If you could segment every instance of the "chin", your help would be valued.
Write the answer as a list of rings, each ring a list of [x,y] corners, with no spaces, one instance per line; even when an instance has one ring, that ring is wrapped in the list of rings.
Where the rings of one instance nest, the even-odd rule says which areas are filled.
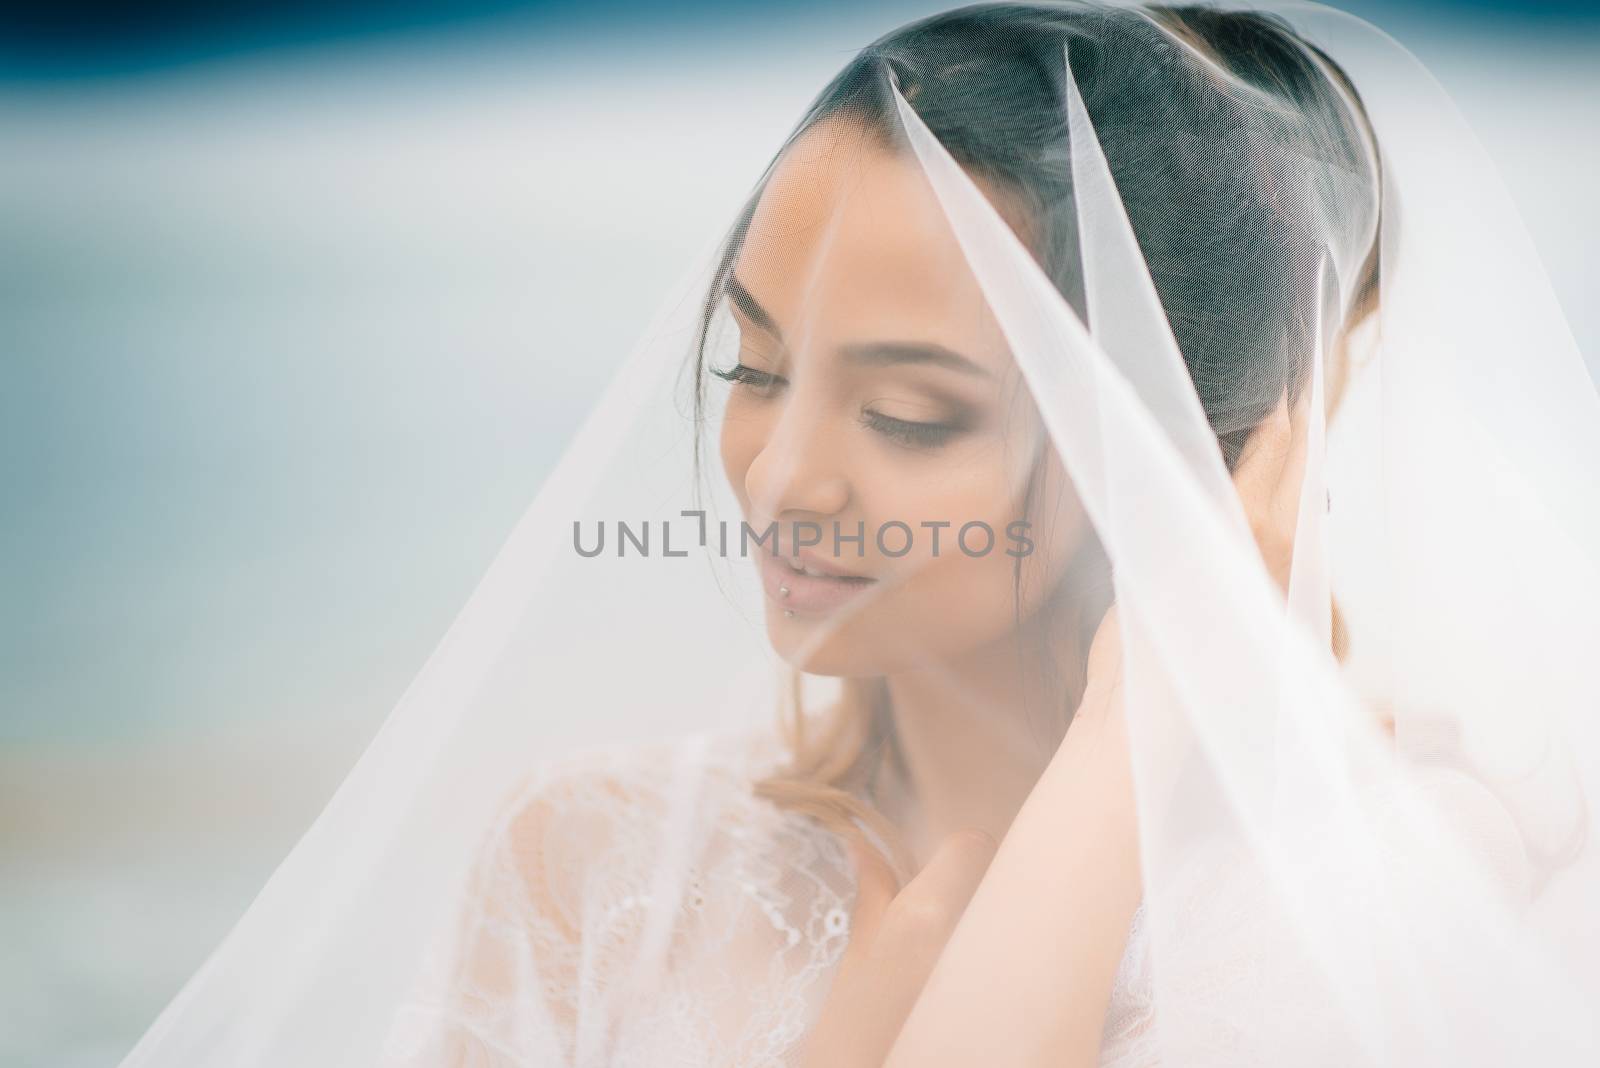
[[[775,652],[786,662],[798,670],[814,675],[839,678],[874,677],[893,670],[875,650],[869,626],[836,617],[786,616],[783,609],[773,606],[767,609],[767,629],[769,641]]]
[[[766,614],[768,639],[775,652],[788,664],[808,674],[839,678],[870,678],[923,669],[957,655],[978,642],[967,633],[913,633],[903,621],[892,622],[872,612],[856,615],[816,616],[786,615],[781,607],[769,606]]]

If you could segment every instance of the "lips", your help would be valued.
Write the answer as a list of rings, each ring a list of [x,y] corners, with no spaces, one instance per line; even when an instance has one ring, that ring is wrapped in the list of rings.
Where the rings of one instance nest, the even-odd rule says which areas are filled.
[[[804,552],[797,558],[764,553],[758,558],[763,586],[768,597],[778,606],[795,613],[825,613],[835,610],[858,596],[877,582],[871,577],[851,574]]]
[[[810,552],[803,550],[795,554],[782,556],[777,558],[797,574],[805,574],[814,577],[870,579],[870,577],[852,572],[836,563],[817,556]]]

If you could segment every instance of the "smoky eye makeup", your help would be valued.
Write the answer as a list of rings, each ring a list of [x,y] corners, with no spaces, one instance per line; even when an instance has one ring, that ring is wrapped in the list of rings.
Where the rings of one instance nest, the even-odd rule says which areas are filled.
[[[861,412],[861,423],[863,427],[895,442],[914,448],[934,448],[946,444],[967,430],[966,426],[959,422],[910,420],[899,418],[868,408]]]
[[[979,410],[969,402],[919,389],[920,396],[873,396],[862,403],[859,420],[862,427],[898,444],[916,448],[934,448],[947,444],[977,428],[981,420]]]

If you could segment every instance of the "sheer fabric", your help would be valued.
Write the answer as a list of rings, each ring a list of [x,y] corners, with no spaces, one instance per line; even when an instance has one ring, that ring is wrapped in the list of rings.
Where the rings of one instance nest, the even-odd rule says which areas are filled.
[[[1258,11],[1037,3],[959,8],[892,31],[845,65],[674,291],[442,642],[331,803],[216,953],[154,1025],[124,1065],[795,1064],[848,940],[854,876],[834,823],[768,801],[756,784],[790,774],[867,804],[880,739],[808,760],[772,724],[798,702],[814,722],[849,713],[862,685],[919,680],[944,708],[947,745],[978,737],[1016,762],[1046,762],[1070,728],[1092,638],[1109,618],[1122,651],[1115,679],[1129,730],[1143,896],[1113,993],[1101,1062],[1174,1065],[1584,1064],[1600,1062],[1600,846],[1591,832],[1600,783],[1600,616],[1600,402],[1506,191],[1444,92],[1403,48],[1366,23],[1314,5]],[[994,703],[969,669],[974,648],[1003,650],[1017,700]],[[859,541],[810,544],[809,575],[790,550],[798,521],[839,522]],[[744,534],[783,520],[785,550]],[[894,729],[931,729],[902,700]]]
[[[775,733],[709,734],[655,748],[613,750],[547,768],[515,795],[483,845],[458,929],[436,954],[430,980],[400,1009],[382,1061],[386,1068],[417,1068],[442,1064],[777,1065],[800,1064],[807,1035],[848,941],[856,875],[840,836],[751,794],[751,784],[783,769],[788,750]],[[1136,915],[1107,1016],[1102,1066],[1124,1068],[1153,1064],[1150,987],[1141,916]],[[607,1025],[620,1011],[609,1002],[625,989],[628,966],[646,936],[667,939],[671,977],[625,1010],[629,1025],[613,1033]],[[687,857],[688,876],[672,905],[668,931],[649,929],[665,856]]]

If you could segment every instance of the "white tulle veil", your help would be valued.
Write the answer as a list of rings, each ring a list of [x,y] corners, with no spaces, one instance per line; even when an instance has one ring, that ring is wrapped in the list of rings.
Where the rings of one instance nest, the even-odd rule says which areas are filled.
[[[1228,67],[1207,43],[1140,9],[1019,5],[1057,51],[1035,113],[991,116],[1028,145],[1059,198],[1007,198],[1007,175],[985,171],[940,133],[956,123],[948,86],[984,74],[925,64],[914,49],[877,51],[866,66],[884,150],[917,173],[929,194],[927,226],[958,251],[1016,368],[1020,417],[1035,418],[1106,558],[1121,631],[1156,1018],[1153,1061],[1168,1064],[1597,1064],[1600,987],[1600,848],[1589,825],[1599,792],[1600,404],[1546,278],[1495,170],[1439,86],[1406,50],[1365,22],[1319,6],[1273,6],[1274,17],[1311,45],[1298,62],[1321,96],[1246,61]],[[452,952],[451,938],[486,834],[522,782],[571,753],[775,728],[792,699],[790,670],[773,650],[754,564],[739,555],[741,509],[714,446],[729,393],[710,373],[734,365],[741,342],[724,290],[771,169],[667,300],[445,637],[325,810],[234,929],[124,1062],[128,1066],[377,1064],[393,1042],[400,1008]],[[1265,565],[1232,477],[1238,447],[1282,403],[1295,413],[1293,564],[1278,577]],[[588,992],[583,1029],[603,1035],[647,1002],[669,967],[670,930],[696,867],[689,845],[654,865],[645,946],[608,988]],[[791,340],[829,316],[831,296],[799,280],[784,311]],[[1224,264],[1189,259],[1175,233],[1234,241],[1236,256],[1216,278],[1171,282]],[[1195,130],[1210,138],[1194,162],[1231,160],[1227,173],[1171,173],[1139,186],[1133,172],[1174,166]],[[664,824],[694,828],[699,798],[687,763]],[[604,1046],[549,1043],[549,1062],[605,1063]],[[837,683],[806,676],[805,706],[821,716]],[[1277,221],[1251,243],[1232,238],[1264,211]],[[1199,348],[1253,362],[1242,373],[1205,362]],[[525,1030],[557,1027],[530,1001]],[[1150,199],[1203,182],[1208,195]]]

